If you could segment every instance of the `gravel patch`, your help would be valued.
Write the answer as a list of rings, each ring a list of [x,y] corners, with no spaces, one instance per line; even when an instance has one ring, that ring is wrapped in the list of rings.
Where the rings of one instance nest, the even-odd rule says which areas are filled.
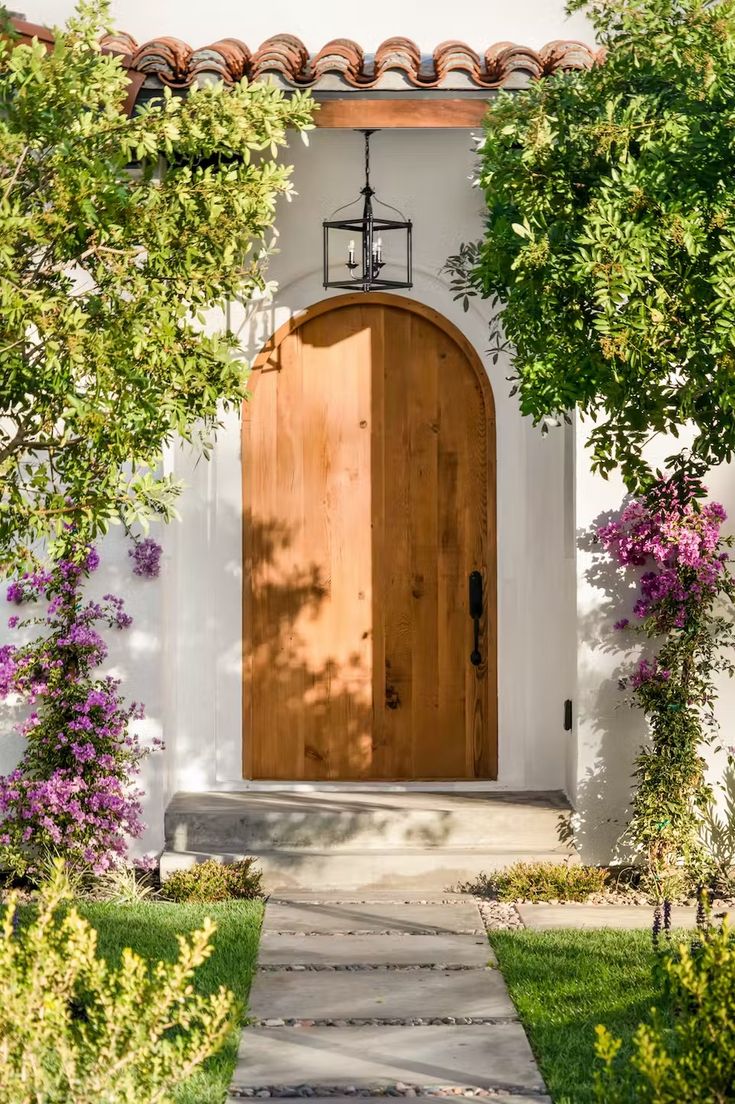
[[[269,929],[267,934],[275,936],[294,936],[298,937],[325,936],[331,938],[337,938],[347,935],[371,936],[386,935],[397,937],[410,938],[417,935],[422,936],[437,936],[437,928],[411,929],[408,933],[405,929],[391,928],[347,928],[330,931],[320,930],[286,929],[280,928],[276,930]],[[477,927],[454,927],[451,934],[481,935],[483,931]]]
[[[452,964],[436,963],[397,965],[386,963],[334,964],[309,963],[311,964],[260,964],[258,968],[259,972],[289,972],[312,971],[350,971],[355,972],[385,970],[396,972],[407,970],[437,970],[448,971],[482,969],[486,967],[467,964]]]
[[[486,931],[511,930],[523,929],[524,924],[514,904],[492,900],[487,900],[479,898],[474,898],[485,926]]]

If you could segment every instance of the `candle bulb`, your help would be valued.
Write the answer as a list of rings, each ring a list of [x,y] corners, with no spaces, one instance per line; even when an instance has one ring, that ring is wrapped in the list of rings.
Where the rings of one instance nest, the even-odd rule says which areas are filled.
[[[348,265],[354,265],[355,261],[355,244],[354,240],[350,240],[349,244],[348,255]]]
[[[382,263],[383,254],[382,253],[382,239],[380,236],[377,241],[377,247],[376,258],[378,263]]]

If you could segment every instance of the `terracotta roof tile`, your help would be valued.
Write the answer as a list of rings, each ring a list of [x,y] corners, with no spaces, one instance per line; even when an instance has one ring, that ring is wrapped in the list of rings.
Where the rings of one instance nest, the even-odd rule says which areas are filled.
[[[427,89],[459,87],[490,90],[517,85],[564,70],[587,69],[602,59],[602,52],[574,40],[557,40],[537,50],[504,41],[489,47],[482,56],[461,41],[446,41],[437,46],[430,57],[423,57],[416,43],[405,37],[388,38],[370,55],[351,39],[333,39],[312,55],[298,37],[284,33],[269,38],[253,53],[243,41],[229,37],[197,49],[174,37],[155,38],[140,45],[126,32],[113,32],[100,40],[104,49],[121,54],[129,72],[140,80],[150,76],[173,88],[185,89],[207,73],[230,83],[245,77],[252,80],[275,74],[293,87],[316,88],[326,77],[335,77],[354,90],[380,87],[391,72],[397,72],[410,87]],[[49,29],[15,19],[17,29],[25,39],[35,35],[47,42],[51,41]]]
[[[600,57],[599,52],[580,42],[563,40],[551,42],[538,51],[504,41],[492,46],[481,56],[463,42],[455,41],[442,42],[428,59],[423,59],[418,46],[410,39],[397,37],[385,40],[371,58],[354,40],[333,39],[314,55],[310,55],[304,44],[295,36],[283,34],[267,39],[253,54],[243,42],[233,39],[223,39],[197,51],[178,39],[166,37],[152,40],[139,46],[126,34],[107,35],[102,41],[103,46],[127,54],[129,67],[148,74],[154,74],[164,83],[174,87],[188,87],[203,73],[212,73],[227,81],[239,80],[243,76],[253,79],[275,74],[294,87],[315,87],[327,75],[337,75],[348,85],[357,89],[378,87],[390,71],[399,71],[411,87],[436,88],[452,85],[452,74],[460,73],[469,85],[479,89],[501,88],[518,73],[532,80],[562,70],[590,68]]]

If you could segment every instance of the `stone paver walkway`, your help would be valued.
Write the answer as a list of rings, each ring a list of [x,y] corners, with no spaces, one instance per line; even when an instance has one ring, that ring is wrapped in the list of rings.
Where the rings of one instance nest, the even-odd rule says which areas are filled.
[[[653,905],[582,904],[568,903],[555,905],[537,904],[519,904],[515,906],[525,927],[536,930],[585,929],[614,929],[623,930],[650,929],[653,916]],[[672,909],[672,928],[693,929],[696,925],[696,907],[675,905]],[[735,918],[735,914],[732,910],[729,914],[731,924]]]
[[[360,1096],[481,1097],[504,1104],[551,1104],[526,1037],[499,971],[495,968],[478,906],[463,896],[447,894],[430,900],[384,895],[358,902],[354,894],[322,898],[274,899],[267,906],[257,974],[249,1002],[253,1024],[244,1030],[230,1097],[311,1097],[315,1103],[343,1104]]]

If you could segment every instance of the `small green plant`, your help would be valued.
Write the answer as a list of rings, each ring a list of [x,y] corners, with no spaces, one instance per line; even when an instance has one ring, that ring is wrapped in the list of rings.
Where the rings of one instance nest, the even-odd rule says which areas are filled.
[[[662,1009],[652,1009],[650,1022],[639,1025],[633,1039],[633,1052],[628,1062],[621,1061],[622,1042],[601,1025],[597,1027],[596,1055],[600,1064],[596,1074],[596,1099],[604,1104],[685,1104],[723,1104],[735,1098],[735,938],[726,920],[721,927],[708,928],[693,945],[665,946],[658,959],[664,986]]]
[[[600,867],[547,862],[524,863],[518,862],[503,870],[487,875],[480,875],[475,883],[469,883],[461,887],[464,891],[505,901],[525,900],[533,902],[564,901],[585,901],[590,895],[603,892],[607,884],[607,871]]]
[[[124,905],[134,905],[151,897],[154,891],[149,874],[140,870],[132,863],[123,863],[114,866],[95,878],[87,895],[90,899]]]
[[[176,871],[168,878],[163,887],[163,895],[170,900],[182,903],[195,903],[218,902],[234,899],[254,899],[262,895],[262,872],[255,867],[255,858],[246,859],[227,864],[211,859],[185,870]]]
[[[153,968],[129,949],[123,950],[119,967],[111,967],[97,955],[97,933],[70,904],[71,891],[61,860],[55,864],[50,881],[41,886],[37,907],[29,923],[18,912],[18,894],[11,893],[0,918],[0,976],[3,980],[3,999],[0,1003],[0,1104],[171,1104],[175,1087],[221,1047],[232,1029],[233,996],[224,988],[207,998],[195,993],[191,982],[199,966],[209,957],[215,925],[207,919],[201,930],[180,938],[177,962],[159,962]]]

